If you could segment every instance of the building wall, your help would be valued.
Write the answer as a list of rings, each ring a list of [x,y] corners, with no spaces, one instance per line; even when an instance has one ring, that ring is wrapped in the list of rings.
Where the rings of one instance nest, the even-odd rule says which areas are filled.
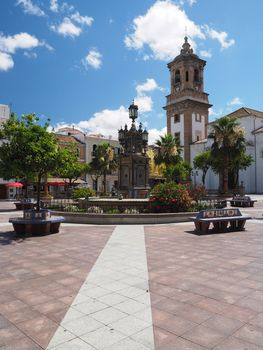
[[[86,135],[85,139],[86,151],[86,162],[89,163],[92,161],[93,153],[94,146],[97,145],[104,143],[108,143],[115,148],[116,148],[116,153],[120,146],[120,145],[118,141],[113,139],[108,139],[98,135]],[[116,173],[112,175],[107,175],[106,182],[106,188],[107,192],[110,192],[112,188],[118,180],[118,173],[116,170]],[[89,188],[93,189],[93,181],[91,175],[87,174],[86,176],[86,180]],[[98,181],[98,192],[102,192],[103,190],[103,184],[102,182],[103,180],[101,176]]]
[[[205,138],[205,131],[204,133],[205,127],[205,116],[200,113],[192,113],[192,142],[198,141],[197,136],[199,136],[199,140],[201,140]],[[200,118],[200,121],[197,121],[198,118]]]
[[[10,115],[10,107],[7,105],[0,104],[0,123],[2,123],[9,119]]]

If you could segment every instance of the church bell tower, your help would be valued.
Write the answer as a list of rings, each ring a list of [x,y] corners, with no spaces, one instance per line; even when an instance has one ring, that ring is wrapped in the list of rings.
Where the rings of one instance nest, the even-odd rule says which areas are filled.
[[[207,138],[208,111],[211,106],[208,100],[208,94],[204,92],[203,75],[204,69],[206,62],[193,53],[193,50],[188,42],[188,38],[185,36],[180,54],[171,62],[167,64],[170,72],[170,94],[165,98],[167,99],[165,108],[167,115],[167,132],[176,137],[183,149],[183,159],[189,162],[191,157],[190,150],[190,145],[195,142]]]

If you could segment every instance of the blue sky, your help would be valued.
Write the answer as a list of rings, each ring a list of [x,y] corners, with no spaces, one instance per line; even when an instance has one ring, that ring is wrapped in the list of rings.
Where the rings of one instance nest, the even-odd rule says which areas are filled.
[[[12,104],[12,108],[18,115],[34,112],[44,119],[49,116],[54,127],[73,124],[84,129],[89,133],[99,133],[116,136],[116,130],[128,121],[127,108],[134,98],[139,107],[140,119],[150,132],[152,142],[157,139],[159,134],[165,132],[166,122],[165,112],[162,108],[165,104],[165,97],[169,92],[169,73],[166,65],[178,54],[185,34],[185,27],[195,53],[207,61],[205,72],[205,91],[210,94],[210,102],[213,106],[210,112],[211,120],[243,106],[263,110],[262,82],[263,78],[263,53],[262,44],[263,24],[262,20],[263,4],[261,0],[242,1],[210,0],[165,0],[159,1],[147,0],[0,0],[0,104]]]

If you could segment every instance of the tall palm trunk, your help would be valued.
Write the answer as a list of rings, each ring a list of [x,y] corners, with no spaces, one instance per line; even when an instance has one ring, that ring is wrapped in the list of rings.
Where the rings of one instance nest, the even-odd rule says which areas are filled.
[[[224,159],[223,177],[223,193],[227,193],[228,189],[228,172],[229,160],[227,156],[225,156]]]
[[[103,177],[103,191],[105,195],[106,193],[106,174],[107,176],[106,172],[104,172]]]

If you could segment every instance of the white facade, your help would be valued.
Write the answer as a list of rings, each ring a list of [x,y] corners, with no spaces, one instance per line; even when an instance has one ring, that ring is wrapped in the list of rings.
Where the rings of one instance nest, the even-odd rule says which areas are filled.
[[[101,135],[86,135],[85,137],[86,151],[86,162],[89,163],[92,161],[93,153],[96,146],[103,143],[108,143],[113,147],[114,147],[116,153],[117,153],[120,147],[120,145],[118,141],[113,139],[106,138]],[[113,186],[115,187],[115,185],[118,180],[118,173],[116,170],[116,173],[111,175],[107,175],[106,182],[106,191],[110,193]],[[88,185],[91,189],[95,189],[94,186],[95,185],[91,175],[87,174],[86,180],[88,184]],[[98,184],[97,191],[99,192],[103,192],[103,184],[102,182],[103,180],[101,176],[98,180]]]
[[[248,143],[246,150],[246,152],[252,156],[254,161],[246,170],[240,171],[239,176],[239,184],[243,181],[246,193],[263,193],[263,178],[262,174],[263,168],[263,112],[252,110],[248,108],[240,108],[240,109],[230,114],[230,116],[236,117],[240,125],[245,130],[245,137]],[[211,146],[212,140],[202,140],[191,145],[191,164],[193,168],[193,160],[195,156]],[[219,189],[219,178],[210,168],[206,176],[205,186],[208,190],[215,191]],[[202,184],[202,171],[192,171],[192,180],[194,184]],[[208,135],[209,133],[209,125],[208,127]]]
[[[5,122],[9,119],[10,115],[10,107],[7,105],[0,104],[0,124]]]
[[[198,113],[192,113],[192,142],[193,142],[205,139],[205,132],[204,134],[205,126],[205,117],[202,115]]]

